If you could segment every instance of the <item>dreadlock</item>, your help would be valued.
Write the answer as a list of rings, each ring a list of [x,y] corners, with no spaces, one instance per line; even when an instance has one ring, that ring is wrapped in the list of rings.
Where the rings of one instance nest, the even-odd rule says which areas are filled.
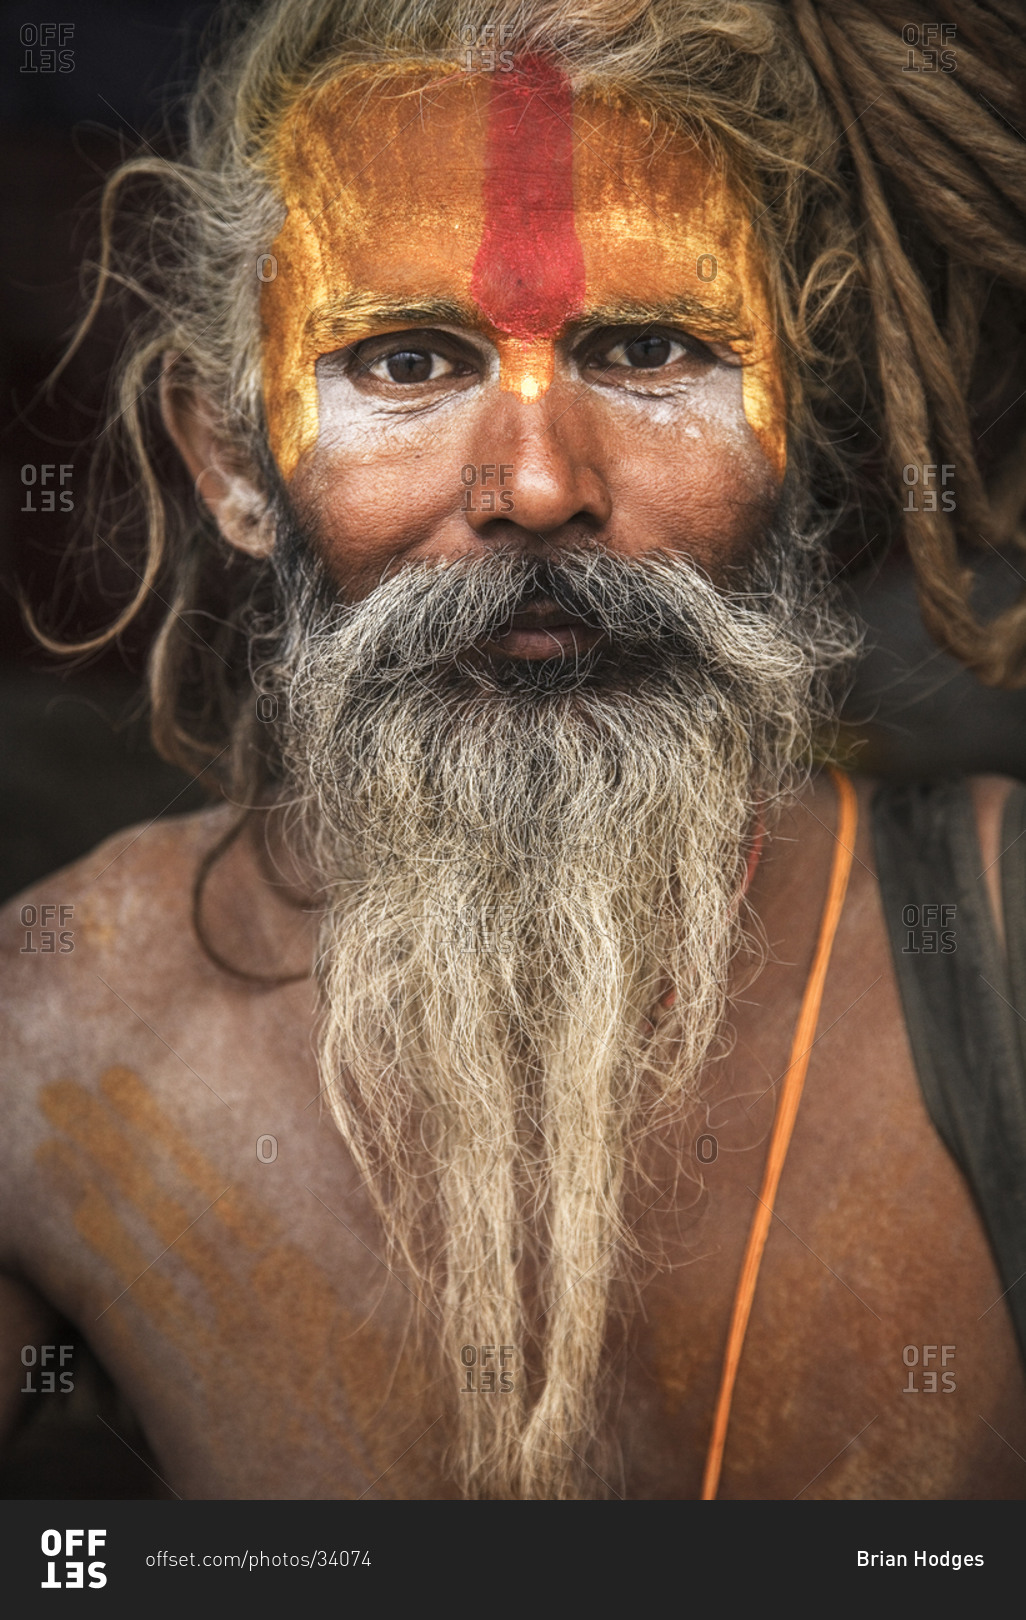
[[[876,357],[882,392],[886,464],[897,489],[907,467],[952,466],[956,515],[911,501],[903,513],[905,538],[914,564],[924,621],[934,638],[990,684],[1019,686],[1026,682],[1026,595],[989,624],[980,623],[971,606],[972,572],[960,561],[959,540],[990,546],[1026,539],[1019,526],[1026,483],[1006,480],[999,500],[988,497],[973,441],[968,394],[980,337],[983,302],[992,281],[1026,287],[1026,153],[1009,116],[1026,104],[1026,47],[1013,26],[1013,6],[972,4],[939,6],[952,35],[970,39],[951,71],[924,72],[924,12],[902,7],[901,33],[893,5],[794,1],[795,22],[810,59],[842,124],[854,165],[857,201],[864,221],[863,260],[873,308]],[[913,210],[940,254],[944,313],[938,315],[928,282],[904,243],[888,198],[888,186]]]

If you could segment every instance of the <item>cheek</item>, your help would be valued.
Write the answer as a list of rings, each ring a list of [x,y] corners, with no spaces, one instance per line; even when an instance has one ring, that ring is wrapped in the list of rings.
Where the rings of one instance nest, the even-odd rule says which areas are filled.
[[[428,559],[449,545],[464,526],[459,514],[464,500],[461,470],[470,458],[467,446],[479,413],[461,396],[433,411],[392,416],[380,415],[372,401],[323,380],[319,390],[319,432],[316,445],[303,455],[289,483],[289,496],[301,522],[314,541],[340,588],[354,600],[376,586],[391,558]]]
[[[372,453],[320,443],[303,457],[290,484],[290,498],[301,524],[313,540],[337,585],[350,600],[360,599],[376,586],[391,559],[425,560],[439,550],[439,539],[459,527],[462,496],[459,459],[450,454],[404,452],[400,457],[379,446]]]
[[[684,401],[617,400],[608,406],[610,446],[616,445],[609,467],[623,548],[636,552],[662,547],[686,550],[716,578],[721,568],[741,560],[762,535],[773,514],[780,491],[773,464],[747,420],[743,407],[741,370],[731,368],[693,385]]]

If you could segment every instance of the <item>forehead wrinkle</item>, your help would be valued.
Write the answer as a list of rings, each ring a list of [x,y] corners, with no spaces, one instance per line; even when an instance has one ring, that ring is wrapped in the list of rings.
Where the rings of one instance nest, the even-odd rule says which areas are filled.
[[[280,186],[284,153],[289,149],[294,163],[325,137],[324,120],[339,113],[340,106],[362,83],[362,95],[351,120],[354,128],[379,97],[382,103],[415,100],[416,110],[359,168],[345,176],[345,187],[355,192],[356,184],[417,123],[426,136],[425,107],[430,111],[443,100],[440,93],[455,83],[478,78],[450,64],[413,62],[390,64],[388,76],[363,64],[353,64],[335,79],[319,85],[297,99],[282,122],[276,142],[278,182]],[[300,205],[311,225],[335,208],[337,199],[329,197],[321,206]],[[394,90],[390,80],[404,76],[428,76],[428,82]],[[479,124],[482,114],[475,96],[474,108]],[[432,100],[430,92],[438,92]]]
[[[642,205],[648,204],[649,194],[642,184],[648,181],[651,168],[668,152],[673,156],[685,155],[698,158],[717,170],[717,155],[714,147],[685,125],[678,127],[665,121],[658,127],[653,123],[651,110],[639,103],[617,96],[610,99],[599,90],[574,98],[573,125],[575,152],[579,146],[605,167],[620,186]],[[633,139],[629,162],[643,171],[636,184],[628,175],[622,147],[615,163],[601,150],[602,140],[608,140],[608,128],[587,112],[589,104],[598,112],[618,111],[629,125],[631,137],[643,136],[640,146]]]

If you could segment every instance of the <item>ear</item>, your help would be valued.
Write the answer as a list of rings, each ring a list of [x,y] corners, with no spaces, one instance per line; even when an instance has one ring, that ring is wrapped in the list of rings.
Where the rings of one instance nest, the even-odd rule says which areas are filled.
[[[268,556],[274,547],[275,533],[269,502],[252,477],[252,470],[240,464],[237,452],[233,454],[217,432],[215,414],[209,401],[199,391],[176,378],[174,364],[167,366],[160,379],[160,404],[164,424],[193,479],[195,492],[212,514],[226,542],[256,557]]]

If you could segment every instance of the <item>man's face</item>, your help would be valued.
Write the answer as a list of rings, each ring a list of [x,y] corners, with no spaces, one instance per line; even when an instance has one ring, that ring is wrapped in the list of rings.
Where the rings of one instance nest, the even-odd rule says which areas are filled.
[[[533,554],[594,544],[629,558],[663,550],[685,554],[718,581],[747,556],[771,516],[785,466],[785,395],[756,244],[740,203],[705,153],[685,137],[653,129],[635,109],[594,99],[574,101],[560,72],[548,62],[522,58],[514,72],[479,77],[398,69],[383,81],[350,74],[297,104],[279,138],[276,162],[289,216],[272,248],[278,272],[262,289],[264,390],[272,449],[293,506],[345,600],[361,601],[397,566],[483,556],[502,547]],[[491,657],[536,659],[587,648],[595,633],[543,600],[487,645]]]

